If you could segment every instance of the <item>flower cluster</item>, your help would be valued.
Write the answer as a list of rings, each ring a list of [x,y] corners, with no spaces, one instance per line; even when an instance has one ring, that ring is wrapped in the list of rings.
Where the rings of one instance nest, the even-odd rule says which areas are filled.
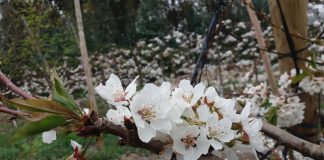
[[[141,91],[136,92],[136,85],[135,80],[124,90],[120,81],[116,75],[111,74],[108,80],[103,84],[98,85],[95,89],[99,95],[103,98],[110,104],[116,107],[107,111],[107,118],[117,125],[124,126],[124,118],[133,120],[137,128],[139,139],[144,142],[148,142],[153,139],[161,140],[169,144],[167,148],[169,155],[173,153],[186,160],[193,159],[197,159],[202,155],[208,153],[211,146],[214,150],[220,150],[226,146],[230,142],[234,143],[240,141],[245,144],[250,144],[251,147],[260,151],[264,149],[261,132],[262,120],[250,116],[251,105],[247,104],[243,109],[241,113],[237,114],[235,108],[235,100],[222,98],[217,93],[214,87],[210,87],[206,88],[202,83],[192,86],[188,80],[181,80],[178,87],[172,90],[170,82],[164,82],[159,86],[152,84],[145,84]],[[165,157],[172,157],[163,155]]]
[[[290,127],[301,123],[304,118],[304,114],[305,104],[301,102],[298,96],[294,96],[296,90],[292,86],[292,84],[296,78],[296,72],[293,68],[289,73],[285,73],[280,76],[278,81],[279,87],[278,89],[279,95],[275,95],[269,91],[265,83],[260,83],[258,86],[248,85],[243,92],[243,95],[238,98],[241,102],[247,102],[251,103],[252,107],[251,114],[256,115],[265,116],[271,123],[275,124],[279,127]],[[299,84],[300,87],[304,82]]]
[[[300,102],[300,100],[298,96],[289,97],[281,96],[279,97],[275,96],[271,96],[270,99],[271,104],[277,107],[277,111],[276,113],[278,118],[277,119],[277,126],[280,127],[288,127],[293,126],[299,124],[303,121],[304,117],[304,114],[305,104]]]
[[[299,87],[301,88],[306,92],[312,95],[317,94],[323,94],[324,88],[324,77],[307,76],[299,83]]]

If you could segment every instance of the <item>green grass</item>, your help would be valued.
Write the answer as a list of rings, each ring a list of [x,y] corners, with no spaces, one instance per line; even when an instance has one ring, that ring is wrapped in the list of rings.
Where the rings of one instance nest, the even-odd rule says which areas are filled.
[[[17,160],[15,159],[24,160],[52,160],[65,159],[72,154],[73,150],[70,144],[70,140],[72,139],[85,146],[90,138],[79,137],[73,133],[69,134],[65,134],[59,133],[57,136],[57,140],[50,144],[45,144],[42,142],[41,135],[32,136],[15,142],[9,142],[10,139],[17,129],[13,127],[13,125],[9,123],[0,123],[0,160]],[[112,135],[105,134],[104,139],[105,149],[101,151],[98,151],[93,143],[90,145],[85,158],[93,160],[115,159],[119,159],[123,154],[132,153],[147,154],[147,152],[140,149],[124,146],[120,146],[117,144],[118,138]]]

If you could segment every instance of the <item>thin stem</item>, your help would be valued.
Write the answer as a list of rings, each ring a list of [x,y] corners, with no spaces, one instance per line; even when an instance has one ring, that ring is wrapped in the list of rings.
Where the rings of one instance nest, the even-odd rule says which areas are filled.
[[[33,97],[18,87],[10,80],[0,71],[0,81],[4,84],[12,91],[24,98],[28,99],[32,99],[35,97]]]
[[[1,104],[0,105],[0,112],[6,113],[9,114],[16,116],[20,116],[21,113],[19,111],[13,110],[10,109]]]

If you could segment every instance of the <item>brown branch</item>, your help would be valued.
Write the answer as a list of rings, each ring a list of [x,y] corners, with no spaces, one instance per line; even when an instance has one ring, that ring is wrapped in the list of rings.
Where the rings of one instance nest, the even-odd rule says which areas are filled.
[[[23,97],[24,98],[28,99],[32,99],[35,97],[33,97],[21,89],[16,86],[16,85],[12,83],[12,81],[7,78],[6,75],[4,75],[0,70],[0,81],[7,86],[10,90]]]
[[[265,134],[271,138],[272,138],[291,148],[292,149],[297,151],[301,153],[305,156],[307,156],[316,159],[324,159],[324,145],[318,145],[307,141],[297,137],[285,131],[266,122],[263,122],[263,126],[262,129]]]
[[[79,135],[82,136],[88,136],[93,134],[100,135],[100,133],[107,133],[120,137],[121,139],[119,142],[120,145],[127,145],[131,146],[145,149],[150,151],[156,154],[159,154],[162,150],[163,152],[164,145],[161,141],[153,140],[148,143],[145,143],[139,140],[136,128],[134,124],[132,124],[134,129],[127,129],[118,125],[116,125],[109,121],[105,118],[98,118],[97,121],[94,125],[86,126],[79,131]]]
[[[96,125],[87,126],[81,130],[80,129],[79,135],[84,136],[95,133],[108,133],[116,136],[121,137],[120,144],[125,145],[129,145],[135,147],[142,148],[150,151],[156,154],[160,154],[166,144],[162,143],[161,141],[153,140],[148,143],[141,142],[138,137],[135,125],[132,123],[134,130],[129,127],[125,128],[118,125],[116,125],[109,121],[105,118],[99,118],[95,124]],[[290,148],[299,152],[306,156],[316,159],[324,159],[324,146],[315,144],[304,140],[297,137],[285,131],[266,122],[263,122],[262,130],[265,134],[271,138],[275,139],[277,141],[281,144],[290,147]],[[127,126],[126,121],[125,124]]]

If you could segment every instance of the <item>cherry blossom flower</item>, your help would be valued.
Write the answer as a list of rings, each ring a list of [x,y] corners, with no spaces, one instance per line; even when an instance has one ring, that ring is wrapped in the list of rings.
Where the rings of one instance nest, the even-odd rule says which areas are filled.
[[[226,118],[219,120],[217,114],[213,114],[213,115],[209,117],[206,128],[208,129],[207,134],[208,140],[212,147],[216,150],[222,149],[223,147],[222,142],[229,142],[234,139],[235,132],[231,129],[232,123],[230,119]]]
[[[182,117],[186,119],[186,122],[190,125],[196,124],[201,125],[204,123],[206,123],[210,114],[210,113],[209,109],[207,105],[202,105],[197,108],[196,109],[196,113],[194,112],[192,108],[186,108],[182,115]]]
[[[208,87],[205,92],[204,94],[205,100],[204,98],[203,102],[208,104],[212,103],[219,97],[218,93],[217,93],[215,88],[213,87]]]
[[[137,127],[139,138],[144,142],[149,142],[152,138],[156,136],[156,131],[160,131],[169,134],[172,126],[169,117],[169,112],[172,108],[172,104],[169,102],[170,84],[171,83],[165,82],[159,87],[158,87],[153,84],[146,84],[139,94],[135,95],[132,100],[130,106],[131,112],[133,116],[135,123]]]
[[[262,137],[260,130],[261,130],[263,124],[261,119],[249,118],[251,108],[251,104],[248,103],[241,112],[240,117],[241,122],[244,132],[243,134],[245,134],[248,136],[251,147],[259,151],[264,151],[265,149]]]
[[[316,77],[312,76],[308,76],[306,77],[299,83],[299,87],[300,87],[306,92],[312,95],[320,93],[324,91],[324,77]]]
[[[229,118],[232,122],[239,122],[239,116],[236,112],[234,106],[235,108],[236,101],[233,99],[228,99],[220,97],[217,97],[214,105],[217,109],[219,114],[223,114],[221,116]]]
[[[116,110],[112,109],[108,110],[108,112],[106,114],[107,119],[114,123],[114,124],[123,126],[124,128],[124,119],[126,118],[130,119],[132,116],[131,112],[130,111],[127,107],[121,106],[116,106],[117,109]]]
[[[287,102],[281,105],[278,105],[278,109],[279,108],[276,114],[277,114],[277,126],[282,127],[290,127],[299,124],[303,121],[304,117],[304,114],[305,104],[300,102],[300,100],[298,96],[293,96],[295,97],[289,97],[287,98]]]
[[[204,130],[199,129],[199,127],[195,125],[193,126],[178,126],[173,128],[170,134],[173,140],[173,145],[172,147],[174,151],[183,155],[183,159],[186,160],[195,160],[199,158],[202,154],[204,154],[208,153],[208,150],[210,145],[206,137],[206,132],[204,132]]]
[[[56,141],[57,136],[56,138],[56,131],[52,129],[53,130],[46,131],[42,133],[42,138],[43,142],[49,144],[53,142],[55,139]]]
[[[179,88],[176,88],[172,94],[172,98],[174,98],[176,102],[179,106],[181,106],[185,107],[185,108],[194,106],[203,95],[204,93],[205,86],[201,83],[198,84],[194,87],[191,85],[189,80],[181,80],[179,84]]]
[[[138,77],[138,76],[127,86],[125,90],[124,90],[120,80],[115,74],[111,74],[108,80],[103,85],[102,83],[95,87],[96,92],[109,103],[116,106],[121,105],[126,105],[128,104],[127,100],[128,100],[135,94],[136,90],[136,83],[135,83]]]

